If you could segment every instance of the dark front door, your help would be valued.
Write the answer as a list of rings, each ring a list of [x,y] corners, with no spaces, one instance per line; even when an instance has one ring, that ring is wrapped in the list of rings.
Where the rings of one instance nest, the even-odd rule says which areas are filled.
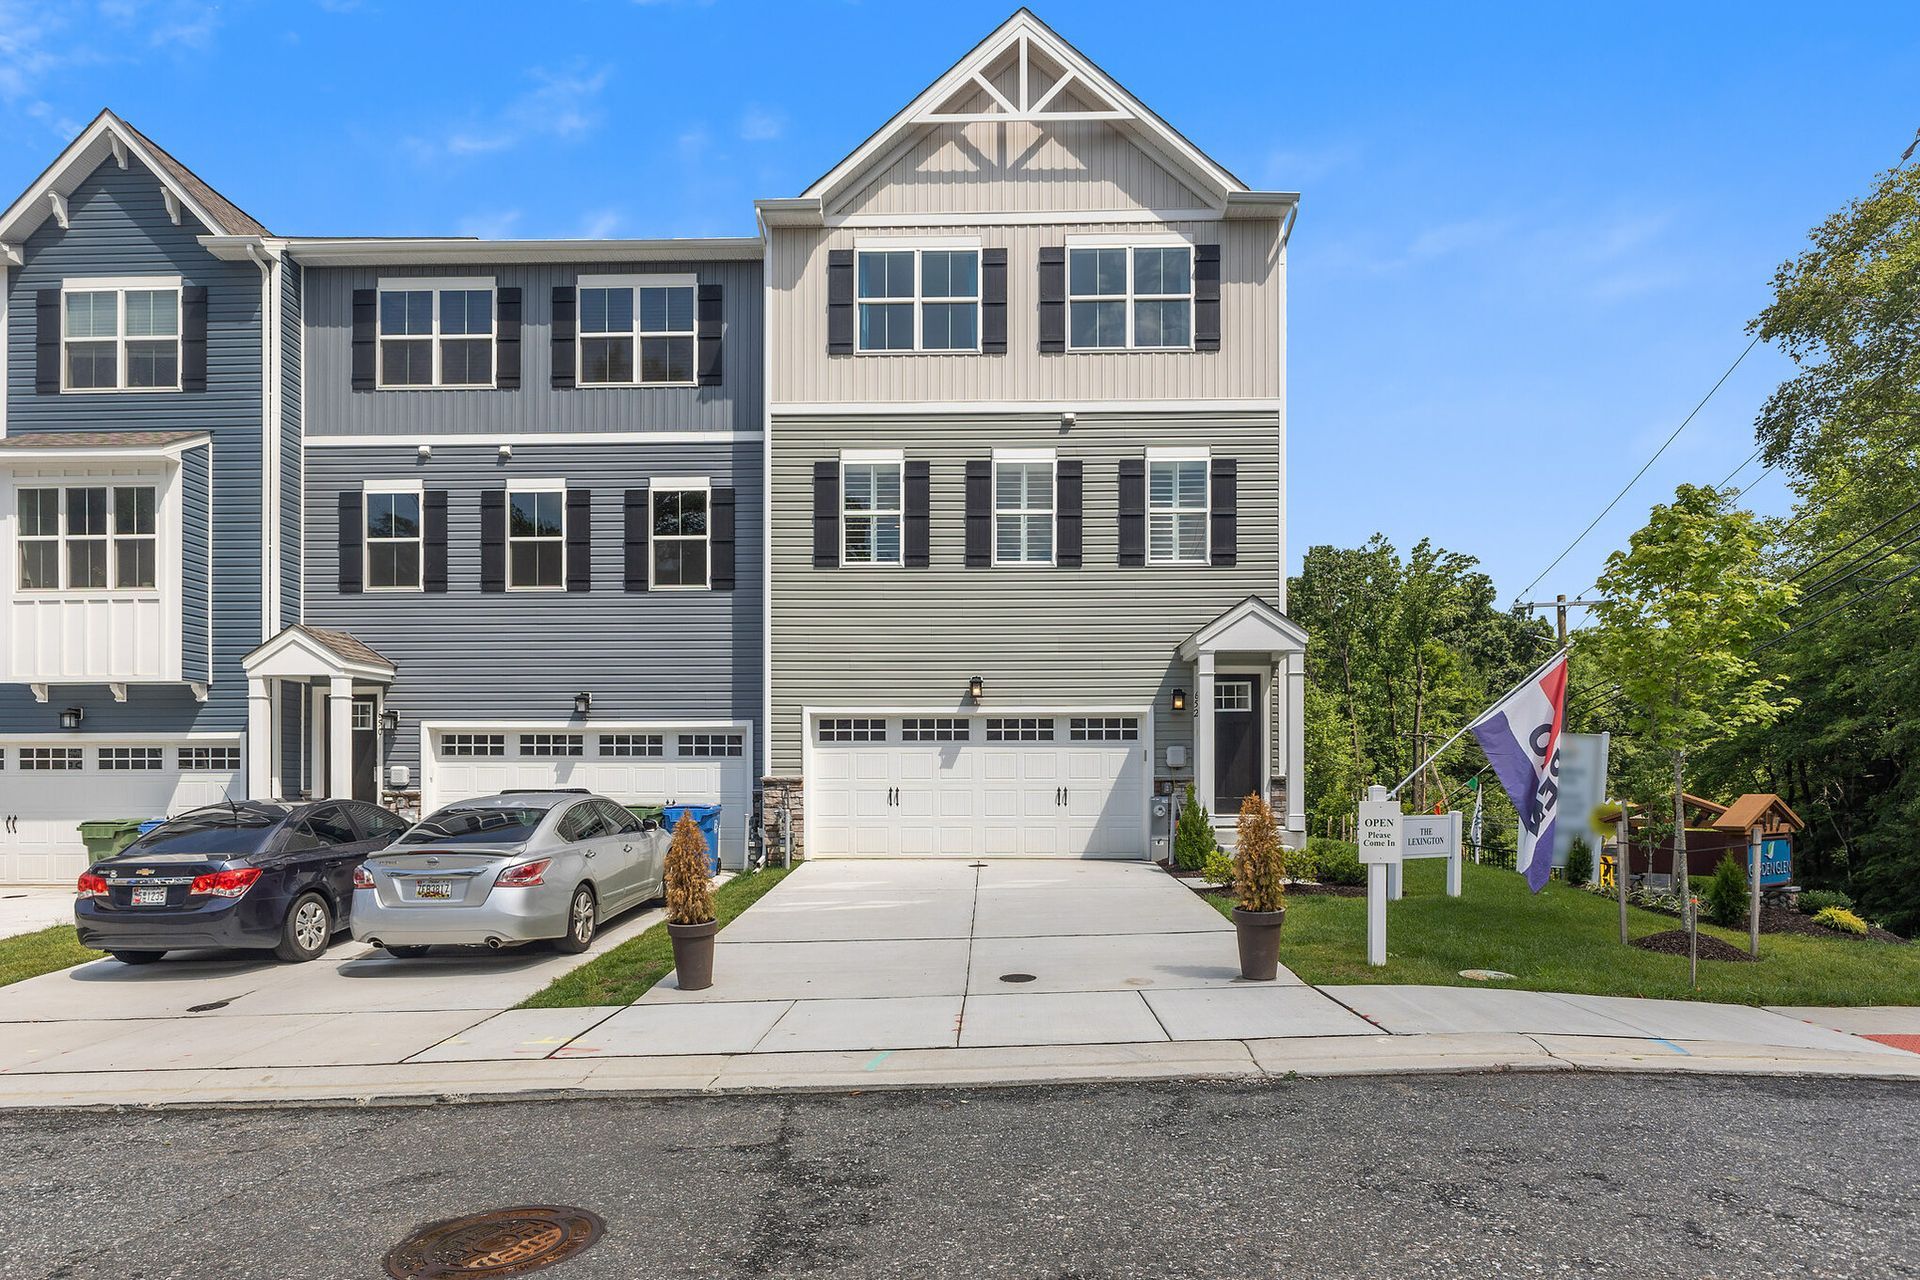
[[[378,755],[377,732],[377,712],[374,697],[356,697],[353,704],[352,719],[353,749],[353,766],[352,799],[377,804],[379,800],[377,772]]]
[[[1263,747],[1258,676],[1217,676],[1215,680],[1215,765],[1214,816],[1224,819],[1237,814],[1245,797],[1258,791]]]

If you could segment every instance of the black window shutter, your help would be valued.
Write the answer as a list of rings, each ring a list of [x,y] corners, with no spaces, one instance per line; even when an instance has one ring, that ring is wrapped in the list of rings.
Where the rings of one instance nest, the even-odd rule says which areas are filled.
[[[518,287],[503,287],[496,290],[496,384],[499,389],[518,390],[521,384],[522,290]]]
[[[984,354],[1004,354],[1008,349],[1008,251],[1004,248],[982,249],[981,270],[982,308],[981,317],[981,348]]]
[[[813,568],[836,568],[840,562],[840,468],[837,460],[823,460],[814,462],[813,481]]]
[[[424,592],[442,594],[448,591],[448,492],[444,490],[426,490],[423,496],[423,544],[422,579]]]
[[[855,350],[854,325],[854,251],[850,249],[835,249],[828,252],[828,331],[827,346],[829,354],[852,354]]]
[[[481,590],[485,593],[503,593],[506,588],[506,496],[504,490],[483,490],[480,496],[481,524]]]
[[[36,295],[35,384],[37,393],[56,394],[61,390],[61,289],[39,289]]]
[[[1146,464],[1144,459],[1120,459],[1118,466],[1118,563],[1122,566],[1139,566],[1145,563],[1146,537]]]
[[[930,560],[930,464],[925,460],[906,461],[904,468],[904,519],[903,566],[909,568],[927,568]]]
[[[1194,348],[1200,351],[1218,351],[1221,347],[1221,273],[1220,244],[1195,244],[1193,274],[1194,300]]]
[[[966,504],[965,527],[965,563],[968,568],[989,567],[992,562],[992,463],[987,460],[969,460],[966,465],[965,500]]]
[[[352,294],[351,385],[354,391],[373,391],[376,387],[377,327],[378,294],[376,289],[355,289]]]
[[[567,564],[566,575],[566,589],[570,592],[587,592],[591,590],[591,495],[589,490],[569,488],[566,493],[565,514],[565,533]]]
[[[624,494],[624,589],[629,592],[646,592],[649,588],[649,574],[650,492],[647,488],[627,489]]]
[[[1056,463],[1056,564],[1063,568],[1080,568],[1082,564],[1082,511],[1083,463],[1079,460],[1063,460]]]
[[[700,284],[697,293],[697,352],[698,386],[719,386],[722,381],[723,291],[720,284]]]
[[[736,490],[730,487],[713,488],[710,498],[709,525],[710,557],[710,585],[713,590],[732,591],[735,586],[735,520]]]
[[[1066,348],[1066,249],[1061,246],[1044,246],[1038,250],[1038,295],[1039,351],[1048,353],[1064,352]]]
[[[556,286],[552,288],[551,305],[551,349],[552,357],[551,386],[555,389],[573,389],[575,383],[576,290],[573,286]]]
[[[181,302],[181,386],[184,391],[195,392],[205,391],[207,387],[207,350],[208,290],[206,286],[191,285],[183,287]]]
[[[1211,462],[1210,507],[1210,539],[1211,562],[1214,566],[1231,567],[1237,564],[1237,464],[1234,458],[1214,458]]]
[[[359,489],[338,492],[338,589],[343,594],[357,594],[363,591],[363,498]]]

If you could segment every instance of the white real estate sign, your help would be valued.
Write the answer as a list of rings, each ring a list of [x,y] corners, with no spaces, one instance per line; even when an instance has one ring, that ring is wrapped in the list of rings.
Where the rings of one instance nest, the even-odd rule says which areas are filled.
[[[1461,836],[1462,815],[1457,811],[1434,815],[1404,815],[1401,820],[1401,859],[1444,858],[1448,860],[1446,883],[1448,896],[1457,897],[1461,895]],[[1400,897],[1397,873],[1392,897]]]
[[[1369,798],[1360,803],[1358,817],[1359,857],[1367,869],[1367,944],[1369,965],[1384,966],[1386,962],[1386,913],[1390,876],[1398,876],[1401,855],[1400,825],[1403,816],[1399,802],[1388,797],[1384,786],[1369,787]]]
[[[1560,754],[1556,778],[1559,788],[1552,866],[1564,867],[1574,840],[1584,839],[1592,849],[1600,842],[1592,831],[1591,815],[1606,800],[1610,734],[1563,734],[1560,740]],[[1597,853],[1591,864],[1597,868]]]

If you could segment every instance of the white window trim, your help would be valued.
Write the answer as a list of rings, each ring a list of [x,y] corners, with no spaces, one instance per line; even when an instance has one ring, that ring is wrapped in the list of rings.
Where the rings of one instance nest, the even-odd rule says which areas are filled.
[[[1192,352],[1194,348],[1194,315],[1193,242],[1176,234],[1117,237],[1068,236],[1066,244],[1067,254],[1065,288],[1067,350],[1071,352],[1102,353],[1131,352]],[[1179,248],[1189,250],[1189,285],[1185,294],[1138,294],[1134,288],[1134,248]],[[1176,300],[1183,297],[1189,304],[1189,339],[1185,345],[1143,347],[1135,345],[1135,303],[1141,301]],[[1073,251],[1087,249],[1126,249],[1126,288],[1124,294],[1099,294],[1075,295],[1071,288]],[[1072,341],[1072,305],[1076,301],[1124,301],[1126,342],[1120,346],[1079,346]]]
[[[992,487],[991,528],[992,565],[997,567],[1021,568],[1044,568],[1057,566],[1058,511],[1059,507],[1057,451],[1049,449],[995,449],[992,454],[990,481]],[[1050,469],[1050,491],[1053,499],[1046,511],[1050,524],[1049,555],[1046,560],[1024,559],[1003,559],[1000,552],[999,521],[1002,511],[999,502],[998,470],[1003,465],[1027,465],[1046,464]],[[1017,514],[1024,517],[1039,513],[1035,508],[1007,509],[1007,514]]]
[[[984,293],[984,279],[982,245],[979,237],[860,237],[855,240],[855,350],[858,355],[877,356],[920,354],[939,355],[981,354]],[[970,301],[966,298],[946,296],[933,297],[923,294],[922,254],[929,252],[973,252],[975,256],[975,292],[970,300],[975,308],[975,343],[970,347],[924,347],[922,308],[929,302],[940,304]],[[877,252],[911,252],[913,256],[913,292],[910,297],[865,299],[859,294],[859,255]],[[866,348],[859,344],[859,307],[869,301],[879,304],[911,304],[913,343],[911,348]]]
[[[376,389],[386,391],[472,391],[496,389],[498,373],[498,288],[494,277],[424,277],[420,278],[382,278],[377,281],[375,315],[375,361]],[[484,383],[443,384],[441,357],[441,310],[439,294],[443,291],[482,291],[489,292],[491,323],[486,339],[489,347],[489,379]],[[434,378],[428,384],[387,384],[384,379],[383,345],[390,337],[381,332],[381,298],[387,292],[433,291],[434,299],[431,309],[431,330],[427,335],[393,335],[392,340],[407,341],[429,340]],[[477,340],[477,335],[444,335],[456,340]]]
[[[648,497],[649,524],[647,558],[649,590],[668,591],[711,591],[711,526],[712,500],[710,479],[702,477],[650,481]],[[700,535],[656,535],[652,528],[654,495],[667,492],[700,492],[707,495],[707,522],[705,532]],[[655,579],[656,544],[662,541],[690,543],[699,542],[706,547],[706,572],[700,584],[660,585]]]
[[[839,510],[840,518],[840,563],[842,567],[861,569],[891,569],[904,567],[905,543],[905,518],[904,513],[905,493],[904,450],[846,450],[840,456]],[[852,561],[848,557],[848,541],[847,470],[850,465],[889,465],[897,467],[900,473],[900,508],[884,511],[878,510],[862,513],[862,517],[896,515],[900,522],[899,558],[891,561],[875,560]]]
[[[168,485],[163,477],[147,475],[45,476],[21,475],[6,492],[7,504],[0,525],[11,531],[7,580],[21,601],[98,599],[163,600],[172,551],[168,538]],[[107,532],[103,535],[70,536],[67,531],[68,491],[91,488],[106,488]],[[118,562],[116,543],[123,537],[151,540],[154,550],[155,584],[150,587],[121,587],[116,585]],[[68,582],[70,568],[66,545],[72,541],[105,541],[109,584],[102,587],[74,587]],[[18,582],[20,567],[19,544],[29,541],[54,543],[61,586],[54,588],[28,588]],[[154,532],[150,534],[119,534],[114,489],[145,488],[154,491]],[[20,533],[19,504],[22,490],[53,489],[57,491],[56,534],[50,537]]]
[[[583,275],[576,278],[575,356],[576,386],[584,388],[682,388],[698,386],[699,276],[692,273],[649,275]],[[650,382],[641,380],[641,342],[648,337],[692,338],[696,344],[691,378],[681,381]],[[584,290],[595,288],[627,288],[635,291],[632,329],[624,335],[608,331],[586,332],[578,301]],[[642,288],[686,288],[694,291],[693,321],[690,329],[649,331],[642,328],[638,291]],[[613,337],[628,336],[633,340],[633,379],[625,382],[589,382],[584,379],[584,342],[589,337]]]
[[[1151,447],[1146,450],[1146,520],[1145,537],[1146,563],[1151,566],[1190,567],[1211,565],[1211,455],[1208,447]],[[1152,522],[1155,511],[1152,498],[1152,469],[1155,463],[1202,462],[1206,485],[1204,504],[1198,509],[1202,519],[1203,540],[1200,557],[1193,559],[1155,557],[1153,553]],[[1162,510],[1175,515],[1192,513],[1195,509],[1188,507],[1175,507]]]
[[[424,524],[425,510],[423,481],[416,479],[363,481],[361,515],[362,561],[362,591],[369,593],[418,593],[424,590],[425,549],[424,544]],[[377,587],[372,584],[371,551],[374,540],[368,525],[366,497],[378,494],[412,494],[419,500],[417,533],[415,539],[381,538],[382,543],[416,542],[418,549],[416,581],[411,585]]]
[[[504,537],[506,590],[511,593],[551,594],[565,592],[569,571],[567,512],[567,482],[563,479],[518,479],[509,481],[507,491]],[[512,496],[518,493],[541,493],[556,492],[561,494],[561,528],[559,540],[562,553],[560,583],[555,586],[517,586],[513,580],[513,549],[515,542],[547,542],[547,538],[515,538],[512,529]]]
[[[183,278],[179,275],[145,277],[66,278],[61,281],[60,326],[60,374],[62,394],[84,395],[162,394],[182,391],[184,320]],[[169,386],[129,386],[126,382],[128,374],[125,294],[130,291],[172,291],[175,296],[176,329],[172,339],[175,349],[175,382]],[[116,292],[116,386],[81,388],[71,386],[68,348],[71,341],[100,342],[107,339],[70,339],[67,333],[67,298],[71,293]],[[137,338],[133,341],[159,341],[155,338]]]

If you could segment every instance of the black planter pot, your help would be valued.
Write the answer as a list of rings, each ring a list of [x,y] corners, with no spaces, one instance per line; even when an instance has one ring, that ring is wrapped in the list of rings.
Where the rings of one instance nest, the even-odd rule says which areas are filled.
[[[1280,934],[1285,915],[1285,909],[1268,912],[1250,912],[1235,906],[1232,915],[1236,930],[1242,978],[1251,981],[1274,981],[1277,976]]]
[[[667,923],[667,928],[672,942],[678,989],[690,991],[703,990],[712,985],[713,959],[718,920],[694,924]]]

